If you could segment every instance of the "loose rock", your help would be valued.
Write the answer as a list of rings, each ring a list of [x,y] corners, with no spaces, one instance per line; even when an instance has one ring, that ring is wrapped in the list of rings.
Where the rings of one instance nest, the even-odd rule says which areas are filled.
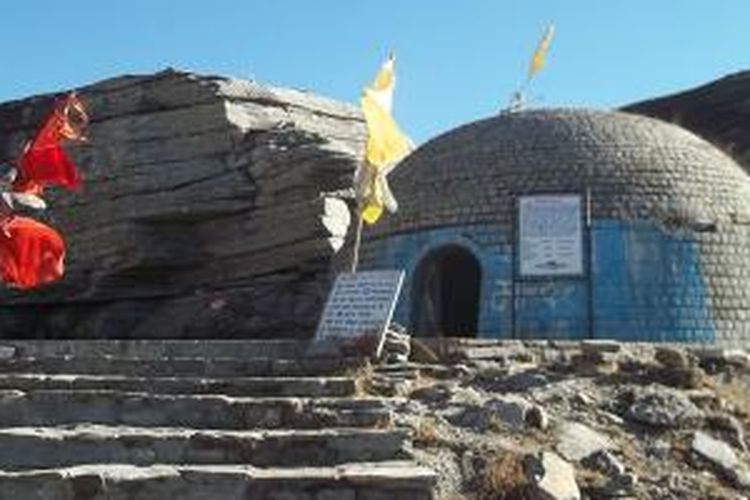
[[[536,428],[542,430],[546,430],[549,425],[549,418],[547,414],[542,407],[536,405],[532,405],[527,411],[524,418],[526,424],[530,427]]]
[[[739,463],[737,456],[729,445],[712,437],[702,431],[698,431],[694,433],[691,443],[691,450],[695,452],[702,457],[721,470],[721,472],[729,476]]]
[[[625,419],[657,427],[680,427],[696,423],[703,417],[703,412],[699,409],[681,392],[654,384],[645,388],[637,388],[634,392],[634,400],[625,413]]]
[[[689,357],[685,351],[672,346],[666,346],[662,347],[658,347],[654,356],[657,361],[667,368],[687,368],[690,364]]]
[[[620,497],[632,495],[638,482],[638,476],[632,473],[623,473],[615,476],[605,485],[602,492],[605,496],[612,497]]]
[[[557,432],[557,441],[556,450],[566,459],[572,461],[580,461],[596,453],[606,450],[614,448],[613,444],[609,438],[585,425],[573,422],[565,422],[559,425]]]
[[[524,464],[527,476],[533,487],[534,498],[540,500],[579,500],[581,496],[580,491],[575,479],[575,472],[574,467],[556,454],[551,452],[543,452],[539,455],[533,455],[527,456]]]
[[[490,400],[485,404],[483,409],[487,421],[500,421],[506,425],[514,429],[520,429],[524,427],[526,422],[526,415],[531,407],[530,403],[522,398],[509,395],[501,398],[497,397]]]
[[[582,464],[587,467],[598,471],[608,476],[619,476],[625,472],[625,467],[619,459],[609,450],[600,450],[581,459]]]

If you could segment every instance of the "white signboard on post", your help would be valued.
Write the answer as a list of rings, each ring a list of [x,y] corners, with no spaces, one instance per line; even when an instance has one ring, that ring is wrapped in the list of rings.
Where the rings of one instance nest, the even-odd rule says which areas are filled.
[[[574,276],[583,274],[583,230],[581,206],[581,196],[573,194],[564,194],[560,195],[533,195],[520,197],[518,203],[518,240],[519,274],[523,277],[562,276]]]
[[[392,317],[404,277],[404,270],[381,270],[340,274],[335,282],[324,309],[316,334],[316,339],[321,340],[335,338],[367,344],[379,355],[385,331]]]

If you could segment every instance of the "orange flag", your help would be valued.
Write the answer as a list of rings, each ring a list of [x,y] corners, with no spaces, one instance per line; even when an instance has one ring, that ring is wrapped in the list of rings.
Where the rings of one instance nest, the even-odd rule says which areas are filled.
[[[527,78],[527,80],[531,80],[531,78],[543,68],[548,50],[555,32],[555,27],[551,24],[547,26],[544,34],[535,51],[530,62]]]
[[[0,280],[12,287],[23,289],[28,289],[49,283],[60,279],[64,272],[65,243],[59,233],[50,227],[27,217],[15,216],[9,216],[0,223]]]
[[[84,131],[89,119],[84,107],[77,95],[73,92],[58,101],[52,111],[43,122],[33,139],[26,143],[18,163],[19,174],[13,186],[15,191],[39,194],[45,185],[56,185],[69,189],[79,189],[81,182],[81,175],[61,145],[61,140],[82,141],[86,140]]]

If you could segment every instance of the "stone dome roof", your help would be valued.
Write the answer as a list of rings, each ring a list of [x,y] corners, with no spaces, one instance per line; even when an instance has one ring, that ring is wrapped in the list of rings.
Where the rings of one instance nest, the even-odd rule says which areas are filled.
[[[388,178],[400,206],[398,213],[389,215],[369,233],[374,236],[445,226],[487,223],[512,225],[514,196],[533,193],[592,192],[592,216],[596,218],[635,219],[657,219],[663,222],[729,222],[750,219],[750,177],[727,155],[703,139],[677,126],[651,118],[620,112],[560,109],[527,111],[503,114],[462,126],[433,139],[412,153]]]

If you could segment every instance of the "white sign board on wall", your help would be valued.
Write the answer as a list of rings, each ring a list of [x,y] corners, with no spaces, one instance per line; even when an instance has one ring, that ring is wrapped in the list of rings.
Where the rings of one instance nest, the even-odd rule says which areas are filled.
[[[581,206],[581,195],[535,195],[518,197],[518,238],[519,274],[523,277],[564,276],[582,275],[584,271],[583,260],[583,230]]]
[[[370,338],[373,345],[379,351],[384,332],[391,320],[404,278],[404,270],[382,270],[340,274],[337,278],[324,309],[316,334],[318,340],[337,338],[353,341]]]

